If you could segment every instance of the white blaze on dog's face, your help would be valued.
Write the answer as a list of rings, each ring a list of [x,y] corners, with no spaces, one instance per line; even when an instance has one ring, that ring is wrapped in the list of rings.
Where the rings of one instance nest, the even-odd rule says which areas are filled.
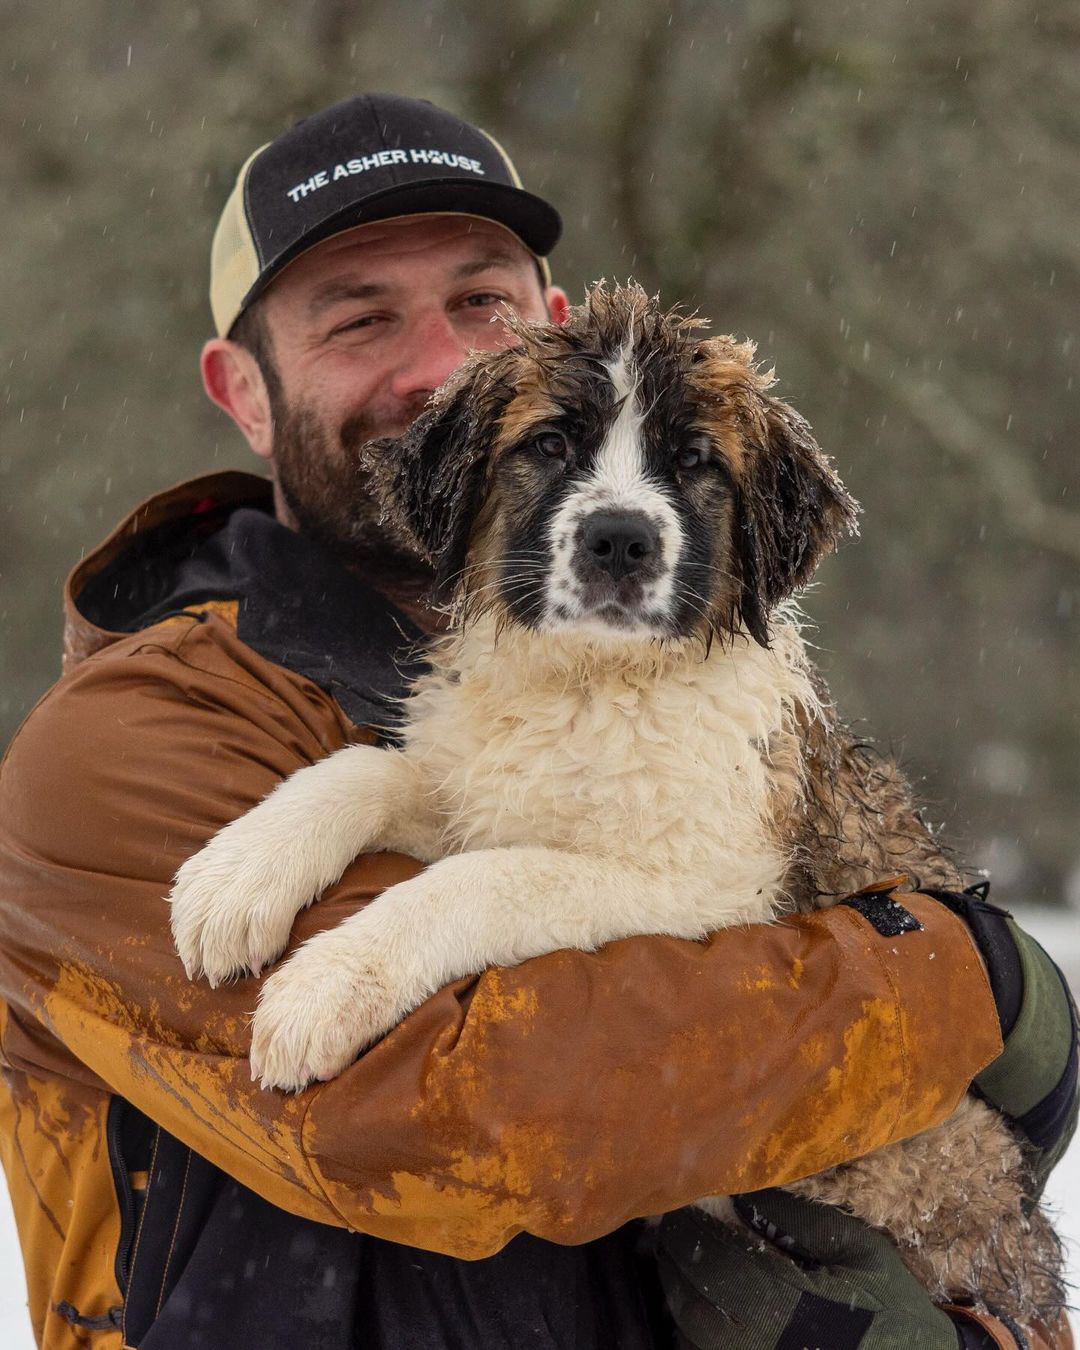
[[[675,493],[647,463],[641,379],[635,366],[633,335],[629,332],[617,355],[603,363],[614,395],[611,409],[613,417],[594,456],[578,453],[578,475],[568,476],[566,493],[544,527],[551,563],[543,593],[545,604],[536,626],[547,629],[576,628],[606,633],[649,636],[671,634],[675,618],[675,580],[685,541]]]
[[[698,323],[659,308],[638,286],[608,290],[596,286],[564,325],[516,325],[520,347],[472,357],[436,395],[432,407],[400,441],[374,442],[365,452],[388,513],[415,538],[444,585],[474,610],[498,610],[508,619],[534,629],[646,639],[746,632],[767,643],[768,613],[811,574],[818,560],[853,522],[855,508],[799,415],[765,393],[772,379],[753,369],[753,346],[721,337],[704,340]]]

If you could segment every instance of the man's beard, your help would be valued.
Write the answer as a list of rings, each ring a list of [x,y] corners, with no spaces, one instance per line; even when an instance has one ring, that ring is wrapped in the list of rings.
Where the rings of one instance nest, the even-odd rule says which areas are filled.
[[[385,425],[376,427],[372,418],[361,413],[347,419],[334,434],[320,420],[312,408],[274,398],[274,459],[276,478],[281,494],[301,533],[315,540],[350,570],[367,575],[372,581],[409,591],[425,590],[432,578],[431,567],[419,557],[407,539],[388,521],[383,519],[359,454],[360,447],[377,436],[388,434]],[[415,409],[405,409],[406,426],[422,411],[427,398],[417,400]]]

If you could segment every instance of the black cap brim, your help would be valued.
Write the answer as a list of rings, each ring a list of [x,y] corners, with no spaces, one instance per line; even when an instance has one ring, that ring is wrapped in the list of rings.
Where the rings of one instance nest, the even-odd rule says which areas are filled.
[[[394,185],[353,203],[330,215],[265,266],[259,277],[242,301],[241,314],[286,266],[318,244],[351,228],[406,215],[447,213],[474,216],[499,223],[516,235],[530,252],[541,258],[548,256],[562,233],[562,221],[558,212],[543,199],[520,188],[495,182],[478,182],[474,179],[441,178]]]

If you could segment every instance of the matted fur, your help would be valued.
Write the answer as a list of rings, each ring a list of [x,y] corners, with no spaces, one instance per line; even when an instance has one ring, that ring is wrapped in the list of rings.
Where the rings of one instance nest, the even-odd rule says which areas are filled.
[[[906,872],[914,884],[959,885],[960,875],[919,817],[899,768],[856,742],[841,723],[807,654],[789,598],[854,520],[856,509],[802,418],[770,394],[771,376],[754,369],[752,345],[702,334],[700,321],[664,312],[638,288],[594,289],[565,327],[516,325],[517,347],[467,361],[402,441],[377,443],[368,453],[386,511],[429,560],[458,617],[409,697],[400,752],[353,746],[295,775],[181,868],[173,895],[173,930],[188,972],[218,979],[269,963],[284,947],[297,910],[317,897],[360,851],[395,847],[433,864],[306,945],[264,983],[254,1027],[252,1063],[267,1084],[293,1089],[336,1073],[437,988],[458,977],[569,946],[590,949],[614,939],[654,931],[691,939],[734,922],[767,921],[786,908],[821,906],[885,875]],[[1000,1116],[970,1099],[940,1128],[798,1185],[802,1193],[843,1205],[887,1232],[933,1296],[982,1300],[1022,1320],[1061,1306],[1060,1255],[1045,1218],[1025,1215],[1025,1161]]]

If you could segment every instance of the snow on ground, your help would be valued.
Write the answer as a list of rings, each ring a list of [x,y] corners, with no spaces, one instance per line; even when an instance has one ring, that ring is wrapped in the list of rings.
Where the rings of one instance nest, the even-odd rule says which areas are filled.
[[[26,1297],[21,1258],[10,1208],[5,1187],[0,1209],[0,1342],[12,1350],[33,1350],[34,1343],[26,1308]]]
[[[7,1350],[33,1350],[33,1341],[27,1316],[21,1259],[6,1193],[0,1201],[0,1344]],[[1077,1141],[1051,1179],[1048,1189],[1048,1199],[1057,1216],[1059,1229],[1069,1244],[1070,1268],[1074,1302],[1080,1302],[1080,1141]],[[1074,991],[1080,994],[1080,917],[1073,911],[1025,910],[1019,916],[1024,926],[1038,937],[1063,968]],[[1080,1332],[1080,1316],[1073,1314],[1075,1331]]]

